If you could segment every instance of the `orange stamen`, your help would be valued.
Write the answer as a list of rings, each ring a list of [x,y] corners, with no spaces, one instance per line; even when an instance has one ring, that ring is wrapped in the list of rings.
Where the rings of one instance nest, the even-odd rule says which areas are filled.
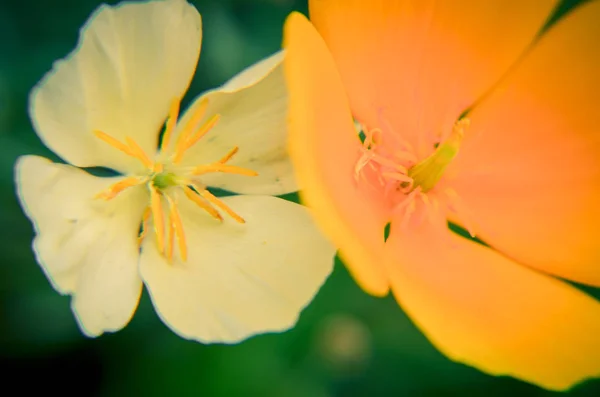
[[[156,162],[155,164],[154,162],[153,171],[155,173],[159,173],[163,172],[164,168],[164,165],[162,163],[158,162]]]
[[[171,218],[171,221],[168,221],[168,239],[166,243],[166,255],[170,262],[171,261],[173,257],[174,246],[175,230],[173,223]],[[167,197],[169,196],[164,196]]]
[[[147,168],[152,169],[153,165],[152,161],[149,158],[140,146],[134,141],[130,137],[126,137],[127,144],[125,144],[113,137],[103,132],[98,130],[94,130],[93,132],[95,136],[104,141],[104,142],[126,154],[135,158],[142,162],[143,165]]]
[[[226,155],[218,161],[218,162],[223,164],[230,160],[238,151],[240,149],[236,146]]]
[[[148,227],[150,225],[148,225],[151,213],[151,209],[150,207],[146,207],[143,214],[142,221],[141,232],[139,236],[138,237],[138,248],[140,247],[147,233]]]
[[[173,132],[175,128],[177,122],[180,109],[180,101],[178,98],[174,98],[172,102],[170,107],[169,114],[166,124],[161,144],[161,150],[164,150],[168,145]]]
[[[375,138],[375,134],[381,135],[382,133],[381,129],[377,128],[373,128],[373,129],[367,131],[363,130],[364,135],[365,133],[365,138],[363,143],[363,147],[368,150],[373,149],[374,147],[377,143]]]
[[[408,226],[411,219],[416,210],[416,202],[414,197],[410,199],[410,200],[406,206],[406,207],[403,219],[402,217],[401,227],[403,231],[407,231],[408,230]]]
[[[146,178],[136,177],[128,177],[112,185],[107,189],[97,194],[94,198],[102,199],[107,201],[113,199],[119,194],[126,189],[140,184],[145,182]]]
[[[154,166],[152,161],[138,144],[130,137],[126,137],[126,141],[131,150],[133,156],[142,162],[147,169],[153,169]]]
[[[197,193],[187,186],[182,186],[184,192],[188,198],[201,208],[210,214],[214,218],[220,221],[223,221],[223,219],[219,212],[201,197]]]
[[[220,118],[220,114],[215,114],[205,123],[204,123],[194,135],[188,139],[178,152],[176,153],[173,161],[176,164],[181,161],[184,154],[189,148],[193,146],[208,132],[216,125]]]
[[[191,117],[185,125],[180,134],[177,140],[175,152],[175,158],[180,160],[183,153],[185,151],[187,142],[195,127],[203,118],[207,108],[208,104],[208,98],[204,98],[199,104],[195,110]]]
[[[208,173],[212,173],[217,172],[233,174],[249,176],[256,176],[259,174],[257,172],[246,168],[235,166],[227,165],[217,162],[216,163],[198,166],[193,169],[192,174],[195,175],[200,175]]]
[[[242,217],[237,214],[229,207],[222,201],[208,191],[204,190],[200,192],[200,195],[210,202],[212,204],[218,207],[229,214],[233,219],[240,223],[245,223],[245,221]]]
[[[111,146],[121,151],[130,156],[134,156],[133,152],[131,151],[130,147],[124,144],[115,138],[103,132],[98,130],[94,130],[93,132],[95,136]]]
[[[402,173],[407,173],[408,169],[402,165],[395,162],[394,161],[384,157],[376,154],[374,154],[372,158],[374,162],[375,162],[381,165],[395,170]]]
[[[180,215],[175,204],[172,199],[167,196],[168,201],[170,209],[170,230],[173,229],[175,234],[177,238],[178,246],[180,253],[182,261],[187,261],[187,249],[184,230]],[[169,250],[169,258],[172,258],[173,245],[173,241],[171,239]]]
[[[163,211],[160,192],[153,185],[149,185],[151,196],[151,206],[152,214],[154,222],[154,229],[156,234],[158,249],[159,253],[164,253],[165,244],[164,225],[164,213]]]
[[[383,172],[381,175],[390,179],[397,181],[410,183],[414,180],[410,177],[408,175],[396,172]]]

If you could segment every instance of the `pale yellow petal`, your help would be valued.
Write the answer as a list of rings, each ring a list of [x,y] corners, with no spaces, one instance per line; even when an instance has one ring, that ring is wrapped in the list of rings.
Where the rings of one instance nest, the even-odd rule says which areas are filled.
[[[287,133],[286,121],[287,113],[287,92],[282,69],[283,52],[279,52],[247,69],[220,88],[209,92],[197,99],[187,112],[179,126],[180,130],[203,100],[208,99],[208,107],[201,124],[217,113],[222,116],[215,127],[186,153],[181,164],[198,165],[217,161],[235,147],[239,147],[239,151],[227,164],[248,168],[257,172],[259,176],[251,177],[228,174],[213,174],[202,176],[202,182],[208,185],[243,194],[261,194],[278,195],[298,190],[293,175],[293,171],[286,147]]]
[[[78,166],[103,166],[126,172],[142,165],[137,161],[96,138],[92,131],[99,130],[124,142],[128,135],[150,156],[156,151],[158,135],[174,98],[182,98],[193,76],[199,55],[201,38],[201,19],[196,9],[183,0],[169,0],[138,3],[123,3],[114,7],[103,5],[89,19],[82,29],[78,46],[70,55],[54,64],[53,68],[32,91],[30,99],[30,115],[36,131],[46,145],[67,161]]]
[[[282,50],[263,59],[248,67],[233,77],[220,88],[220,91],[225,92],[236,92],[256,84],[262,80],[276,68],[283,60],[285,52]]]
[[[332,270],[335,249],[322,237],[314,225],[306,208],[281,199],[265,196],[236,196],[223,198],[225,203],[246,220],[242,225],[226,215],[223,224],[217,221],[184,197],[179,197],[178,201],[188,245],[188,260],[183,264],[176,254],[172,264],[160,256],[150,238],[143,245],[140,269],[156,309],[162,319],[174,332],[185,338],[206,342],[235,343],[256,334],[287,330],[295,324],[301,311],[313,298]]]
[[[53,163],[46,159],[35,156],[24,156],[19,159],[16,166],[16,179],[19,199],[24,210],[34,225],[36,233],[33,247],[37,260],[55,289],[62,294],[73,295],[72,307],[82,331],[91,336],[120,329],[128,323],[136,308],[141,291],[141,283],[137,265],[139,254],[136,240],[146,194],[142,187],[133,187],[123,192],[116,198],[108,202],[93,196],[123,178],[100,178],[92,176],[74,167]]]

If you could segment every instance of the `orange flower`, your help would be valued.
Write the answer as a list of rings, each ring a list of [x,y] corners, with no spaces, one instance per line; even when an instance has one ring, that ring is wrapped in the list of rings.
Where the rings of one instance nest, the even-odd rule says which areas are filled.
[[[391,290],[396,299],[437,348],[451,358],[493,374],[514,376],[550,389],[563,390],[584,379],[600,375],[600,303],[555,276],[600,287],[600,53],[596,45],[600,32],[600,1],[583,4],[540,37],[536,35],[555,6],[556,1],[466,1],[310,0],[311,25],[301,14],[291,14],[285,26],[286,74],[290,92],[290,148],[306,203],[313,208],[321,226],[339,248],[347,267],[364,290],[381,297]],[[481,244],[450,231],[447,221],[460,226],[487,243]],[[362,143],[352,117],[362,129]]]

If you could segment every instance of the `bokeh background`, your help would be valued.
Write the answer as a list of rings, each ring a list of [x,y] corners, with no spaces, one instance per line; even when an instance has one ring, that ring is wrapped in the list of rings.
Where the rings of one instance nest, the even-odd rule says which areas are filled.
[[[0,388],[2,396],[42,393],[83,396],[283,396],[288,397],[387,396],[547,396],[559,395],[510,378],[491,377],[445,358],[431,346],[390,297],[379,299],[368,296],[356,286],[341,263],[337,262],[334,273],[309,307],[304,311],[296,328],[286,333],[261,335],[237,345],[203,345],[181,339],[160,323],[145,292],[135,318],[123,331],[89,340],[80,333],[69,307],[69,299],[55,292],[36,263],[31,249],[32,227],[21,211],[15,196],[13,166],[18,155],[33,153],[56,159],[41,143],[32,130],[26,111],[29,90],[51,67],[53,61],[64,56],[74,48],[80,27],[99,4],[99,0],[0,0]],[[293,10],[307,11],[306,1],[295,0],[192,0],[203,16],[204,39],[200,63],[186,101],[207,89],[221,84],[243,68],[279,49],[284,18]],[[568,392],[572,396],[600,396],[600,381],[589,381]],[[566,12],[579,1],[566,1],[560,12]]]

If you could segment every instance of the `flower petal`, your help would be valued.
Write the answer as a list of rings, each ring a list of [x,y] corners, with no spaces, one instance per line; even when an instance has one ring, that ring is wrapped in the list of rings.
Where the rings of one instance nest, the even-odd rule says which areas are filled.
[[[362,147],[356,132],[342,83],[325,44],[311,24],[300,14],[293,12],[285,23],[284,42],[286,50],[285,72],[290,94],[289,133],[290,152],[298,179],[303,188],[302,197],[314,211],[316,221],[338,247],[347,266],[362,288],[373,295],[385,295],[388,291],[388,282],[382,267],[381,255],[384,241],[383,230],[388,218],[380,198],[370,190],[361,188],[355,178],[355,169]]]
[[[415,146],[420,153],[433,148],[421,148],[427,141],[424,136],[451,132],[452,125],[461,113],[499,78],[527,47],[557,2],[553,0],[506,1],[502,0],[473,0],[451,1],[417,0],[309,0],[310,18],[332,52],[348,94],[354,115],[370,128],[384,127],[386,120],[392,128]]]
[[[168,0],[139,3],[124,3],[114,7],[103,5],[90,18],[82,29],[78,47],[65,59],[55,63],[53,68],[33,90],[30,99],[30,115],[37,132],[46,145],[67,161],[78,166],[103,166],[126,172],[140,166],[135,160],[98,139],[93,132],[99,130],[124,142],[126,136],[131,137],[149,155],[153,155],[157,148],[158,135],[173,100],[182,97],[193,76],[200,51],[201,31],[200,16],[194,7],[182,0]]]
[[[144,243],[141,260],[141,272],[157,311],[165,323],[180,336],[204,342],[216,342],[235,343],[258,333],[287,330],[296,323],[299,313],[312,299],[332,269],[335,250],[319,233],[314,226],[308,212],[304,207],[281,199],[265,196],[233,196],[221,199],[237,213],[245,218],[246,224],[240,224],[227,217],[223,223],[218,222],[183,197],[178,204],[188,245],[188,261],[182,263],[176,255],[171,264],[157,252],[154,242]]]
[[[563,390],[587,378],[600,376],[600,303],[566,283],[538,273],[520,265],[484,246],[448,232],[441,235],[427,224],[403,231],[392,223],[392,230],[386,244],[388,269],[391,275],[392,289],[396,299],[437,348],[454,360],[468,364],[494,375],[509,375],[554,390]]]
[[[278,195],[298,190],[287,150],[287,133],[286,122],[288,98],[281,63],[284,56],[283,52],[279,52],[248,68],[233,78],[222,87],[209,92],[199,97],[190,107],[178,125],[177,135],[186,124],[198,106],[205,100],[209,101],[202,124],[217,113],[222,117],[217,124],[202,140],[187,151],[182,163],[192,166],[216,162],[236,146],[240,150],[227,164],[255,170],[259,176],[252,177],[228,174],[208,174],[202,176],[202,182],[210,186],[242,194],[259,194]]]
[[[141,290],[141,280],[138,274],[138,250],[136,239],[144,205],[145,192],[139,188],[132,188],[111,201],[97,200],[94,196],[122,178],[100,178],[92,176],[74,167],[53,163],[46,159],[35,156],[23,156],[16,163],[16,179],[19,199],[24,210],[35,226],[36,234],[33,247],[37,260],[55,289],[62,294],[73,295],[72,307],[82,331],[91,336],[96,336],[106,331],[116,331],[128,323],[137,306]]]
[[[485,241],[515,260],[546,272],[583,283],[600,286],[600,250],[597,245],[600,238],[600,129],[600,59],[596,39],[599,34],[600,2],[591,2],[581,6],[554,27],[507,80],[469,116],[472,124],[456,164],[457,179],[452,182],[476,222],[475,230]]]

